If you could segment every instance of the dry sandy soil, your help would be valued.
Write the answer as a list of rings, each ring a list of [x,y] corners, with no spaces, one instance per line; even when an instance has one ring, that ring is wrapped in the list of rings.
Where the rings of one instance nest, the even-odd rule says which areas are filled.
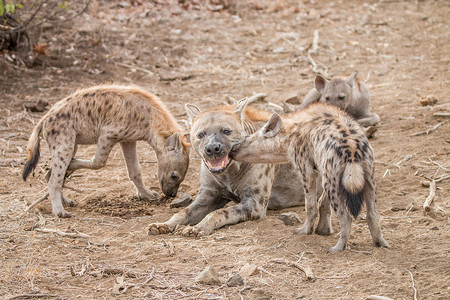
[[[450,5],[448,1],[369,1],[240,1],[229,9],[219,10],[205,2],[185,8],[176,1],[149,1],[141,5],[131,2],[97,1],[72,24],[44,27],[40,42],[51,44],[46,56],[40,56],[33,68],[16,67],[4,55],[0,56],[0,202],[0,297],[5,299],[32,294],[46,298],[242,299],[365,299],[372,294],[397,299],[450,299],[450,179],[438,181],[433,210],[426,215],[421,207],[430,190],[421,183],[450,174],[450,121],[434,114],[450,113]],[[371,141],[375,152],[378,207],[384,236],[391,245],[390,249],[373,248],[363,214],[354,222],[348,251],[328,255],[325,251],[336,243],[339,233],[337,221],[333,216],[334,235],[329,236],[298,236],[278,219],[280,211],[270,211],[265,219],[225,227],[204,238],[196,239],[174,235],[148,236],[146,228],[149,223],[166,220],[180,208],[169,208],[170,200],[161,200],[154,203],[139,200],[129,179],[119,147],[114,148],[106,167],[97,171],[79,170],[67,183],[66,195],[78,202],[78,207],[68,208],[73,218],[60,219],[49,214],[50,200],[18,220],[25,207],[46,192],[44,173],[50,159],[45,142],[41,142],[42,156],[35,174],[25,184],[21,178],[27,139],[42,112],[25,112],[23,107],[44,99],[52,104],[79,88],[107,82],[135,83],[160,96],[180,121],[185,120],[184,103],[193,103],[203,108],[215,107],[230,98],[237,99],[259,92],[267,93],[266,101],[254,104],[271,110],[293,95],[301,99],[313,85],[315,73],[308,61],[308,49],[319,71],[332,75],[348,74],[357,69],[362,80],[369,78],[372,95],[372,110],[382,117],[375,136]],[[138,148],[146,182],[154,191],[159,191],[154,152],[143,142]],[[200,160],[191,152],[192,163],[180,191],[197,196]],[[244,286],[227,287],[227,279],[248,263],[257,266],[256,274],[244,278]],[[196,284],[195,278],[207,265],[217,270],[221,285]],[[276,263],[277,258],[312,268],[314,279],[310,280],[295,266]],[[88,238],[75,238],[37,231],[51,229],[88,234]],[[418,101],[430,94],[438,100],[434,106],[420,106]],[[95,146],[79,147],[78,157],[90,158]],[[304,206],[283,211],[295,211],[304,219]],[[422,135],[410,136],[439,125],[438,129]],[[317,49],[312,48],[316,29],[318,33]]]

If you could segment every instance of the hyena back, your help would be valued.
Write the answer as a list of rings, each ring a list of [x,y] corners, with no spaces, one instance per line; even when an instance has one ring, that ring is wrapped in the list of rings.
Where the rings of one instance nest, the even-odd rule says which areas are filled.
[[[141,170],[136,151],[136,142],[140,140],[147,141],[156,153],[158,161],[158,173],[160,185],[165,195],[175,197],[180,183],[184,179],[189,163],[189,149],[190,145],[186,136],[182,134],[182,130],[163,103],[155,96],[134,86],[104,85],[80,90],[58,102],[44,115],[35,127],[30,137],[27,148],[28,154],[27,161],[23,173],[24,181],[35,168],[40,156],[39,145],[41,134],[46,141],[51,151],[51,167],[46,176],[52,207],[53,214],[63,217],[70,217],[69,213],[64,209],[63,204],[74,204],[62,194],[62,187],[65,176],[80,168],[97,169],[105,166],[109,153],[115,144],[120,143],[126,163],[130,180],[134,183],[140,196],[149,199],[155,199],[158,194],[148,189],[142,181]],[[97,149],[94,157],[90,160],[74,159],[78,144],[97,144]]]
[[[321,206],[332,206],[338,218],[341,231],[340,239],[334,247],[330,248],[328,252],[335,252],[344,250],[350,236],[352,217],[356,218],[360,212],[363,203],[366,204],[368,225],[372,236],[373,244],[377,246],[388,247],[388,243],[383,238],[376,209],[376,201],[373,156],[373,151],[360,125],[346,114],[336,107],[319,103],[312,105],[306,109],[282,118],[275,113],[271,118],[260,130],[235,147],[233,159],[243,162],[264,162],[268,163],[292,161],[299,171],[305,193],[305,197],[307,217],[303,226],[294,231],[298,234],[312,234],[314,225],[314,221],[318,213],[316,184],[317,176],[321,177],[323,190],[321,201]],[[324,226],[319,222],[319,226]]]

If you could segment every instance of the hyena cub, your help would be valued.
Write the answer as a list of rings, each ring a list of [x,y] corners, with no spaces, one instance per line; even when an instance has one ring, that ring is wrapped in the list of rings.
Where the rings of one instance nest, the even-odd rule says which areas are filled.
[[[357,72],[355,72],[347,78],[337,78],[330,81],[319,75],[315,79],[315,88],[311,89],[303,101],[301,108],[305,108],[313,103],[318,102],[330,104],[341,108],[358,121],[358,123],[365,127],[376,125],[380,120],[378,115],[370,112],[370,98],[371,98],[369,90],[365,83],[356,79]]]
[[[120,143],[126,163],[129,177],[135,185],[140,197],[150,199],[156,198],[158,194],[148,189],[142,181],[141,170],[136,151],[136,142],[140,140],[147,141],[155,151],[158,161],[158,173],[160,186],[164,194],[172,197],[176,196],[178,188],[185,176],[189,163],[189,149],[190,145],[187,135],[183,135],[180,127],[163,103],[155,96],[134,86],[104,85],[80,90],[58,102],[43,116],[34,129],[29,139],[27,149],[28,155],[23,174],[24,181],[35,168],[39,159],[40,137],[41,133],[48,145],[51,153],[51,167],[46,175],[53,214],[62,217],[70,217],[69,213],[64,209],[63,204],[70,205],[72,201],[63,196],[62,189],[65,176],[80,168],[97,169],[104,167],[107,161],[108,155],[115,144]],[[90,160],[74,159],[78,144],[97,144],[97,149],[94,157]]]
[[[365,201],[367,212],[367,221],[374,245],[388,248],[388,244],[383,238],[376,209],[376,201],[373,158],[373,151],[362,129],[359,124],[339,109],[333,106],[319,103],[282,118],[276,114],[259,130],[234,147],[232,158],[238,161],[252,163],[278,163],[290,161],[297,167],[302,181],[305,194],[305,203],[307,216],[303,226],[294,231],[298,234],[309,234],[313,232],[314,221],[318,214],[316,186],[317,175],[321,176],[323,191],[321,205],[329,207],[330,203],[337,215],[341,231],[340,239],[334,247],[330,248],[328,252],[335,252],[344,250],[350,236],[352,217],[357,218],[362,205]],[[330,224],[325,221],[322,225]],[[324,227],[319,230],[325,232]]]

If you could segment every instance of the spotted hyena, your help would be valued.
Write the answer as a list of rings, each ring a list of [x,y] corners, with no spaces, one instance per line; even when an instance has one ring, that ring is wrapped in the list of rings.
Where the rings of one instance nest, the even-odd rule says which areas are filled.
[[[315,88],[311,89],[303,101],[301,108],[305,108],[311,104],[317,102],[325,103],[337,106],[346,112],[358,121],[358,123],[365,127],[376,125],[380,120],[378,115],[370,112],[370,93],[368,87],[364,82],[357,80],[357,72],[355,72],[347,78],[337,78],[330,81],[319,75],[315,79]]]
[[[58,102],[43,116],[34,129],[30,137],[27,148],[28,154],[27,160],[23,173],[24,181],[37,165],[40,155],[40,134],[46,140],[51,152],[51,168],[46,175],[53,214],[63,217],[70,217],[69,213],[64,209],[63,204],[70,205],[72,201],[63,196],[62,189],[65,176],[80,168],[97,169],[105,166],[109,153],[115,144],[120,143],[126,163],[130,180],[135,184],[140,198],[155,199],[159,194],[148,189],[142,181],[141,170],[136,151],[136,142],[142,140],[147,141],[155,151],[158,161],[158,173],[160,185],[164,195],[175,197],[179,186],[183,180],[189,164],[189,150],[190,144],[187,137],[163,103],[155,96],[143,90],[133,86],[103,85],[80,90]],[[78,144],[97,144],[97,149],[94,157],[90,160],[74,159]]]
[[[367,215],[367,222],[372,236],[373,244],[377,246],[388,247],[388,243],[383,238],[376,209],[376,201],[373,156],[373,151],[360,125],[340,109],[334,106],[318,103],[296,113],[284,117],[282,122],[280,115],[274,114],[261,129],[233,147],[232,155],[233,159],[248,163],[283,163],[290,161],[297,167],[303,183],[307,216],[304,225],[296,230],[296,234],[309,234],[313,232],[314,221],[317,216],[317,203],[316,180],[319,175],[322,181],[323,193],[321,199],[321,206],[332,206],[338,218],[341,231],[339,242],[328,251],[335,252],[344,250],[350,236],[352,217],[356,218],[360,212],[362,204],[366,203]],[[321,227],[330,224],[318,222]],[[328,231],[325,227],[320,231]]]
[[[150,224],[149,229],[149,234],[161,234],[175,231],[185,236],[203,236],[208,235],[215,230],[226,225],[263,218],[266,214],[267,208],[272,209],[302,205],[304,201],[303,191],[298,174],[290,163],[277,165],[269,164],[252,164],[236,162],[230,158],[230,151],[233,145],[243,140],[246,135],[253,132],[267,121],[271,114],[247,106],[247,100],[243,100],[234,105],[224,106],[202,113],[198,107],[191,105],[186,106],[188,114],[193,121],[191,129],[191,143],[203,162],[200,173],[200,186],[198,195],[191,205],[172,216],[167,222]],[[230,201],[236,202],[234,205],[225,207]]]

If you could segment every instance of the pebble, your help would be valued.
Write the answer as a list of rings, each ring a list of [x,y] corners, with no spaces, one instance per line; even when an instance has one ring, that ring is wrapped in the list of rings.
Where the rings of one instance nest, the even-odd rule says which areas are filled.
[[[219,277],[217,272],[213,267],[209,266],[207,266],[195,279],[195,281],[201,284],[214,285],[220,285],[220,282]]]
[[[301,220],[297,213],[293,212],[286,212],[288,213],[283,213],[277,218],[282,221],[283,221],[285,225],[290,226],[295,226],[300,224],[301,222]]]

